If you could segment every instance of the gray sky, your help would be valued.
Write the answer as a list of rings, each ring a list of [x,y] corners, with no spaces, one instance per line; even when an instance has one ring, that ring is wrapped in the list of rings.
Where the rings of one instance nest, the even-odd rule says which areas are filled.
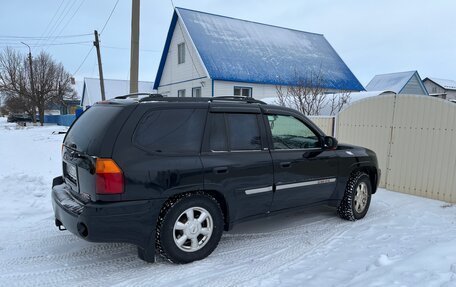
[[[375,74],[413,70],[418,70],[421,77],[431,76],[456,80],[456,1],[446,0],[423,1],[387,0],[346,0],[342,1],[330,0],[294,0],[265,0],[261,1],[239,0],[173,0],[176,6],[306,31],[324,34],[324,35],[364,86]],[[21,46],[16,38],[4,38],[4,36],[56,36],[93,33],[94,29],[101,30],[117,0],[48,0],[32,1],[18,0],[12,1],[2,0],[0,12],[0,49],[9,43],[26,53],[27,48]],[[140,80],[154,80],[172,15],[173,10],[170,0],[141,0],[140,68]],[[120,0],[109,22],[101,36],[102,58],[105,78],[129,79],[129,75],[131,0]],[[32,47],[32,52],[37,53],[42,49],[47,50],[57,60],[62,62],[70,73],[74,73],[90,49],[93,36],[89,35],[76,38],[57,38],[51,37],[40,42],[31,38],[24,40],[31,45],[83,42],[71,45],[61,45]],[[97,77],[96,53],[94,49],[75,77],[80,80],[84,77]]]

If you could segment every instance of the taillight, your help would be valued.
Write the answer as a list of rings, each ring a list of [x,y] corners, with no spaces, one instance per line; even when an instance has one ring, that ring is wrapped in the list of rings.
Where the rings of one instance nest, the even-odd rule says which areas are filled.
[[[96,194],[119,194],[124,192],[124,178],[122,170],[117,165],[114,160],[110,159],[106,159],[96,158]]]

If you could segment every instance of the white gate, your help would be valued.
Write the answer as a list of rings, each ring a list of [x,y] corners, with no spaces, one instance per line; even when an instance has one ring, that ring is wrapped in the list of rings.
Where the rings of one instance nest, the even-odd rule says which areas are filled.
[[[456,199],[456,104],[428,96],[402,95],[387,95],[367,98],[354,103],[339,113],[337,120],[337,137],[339,141],[364,146],[373,150],[377,153],[382,175],[380,186],[392,190],[455,203]]]

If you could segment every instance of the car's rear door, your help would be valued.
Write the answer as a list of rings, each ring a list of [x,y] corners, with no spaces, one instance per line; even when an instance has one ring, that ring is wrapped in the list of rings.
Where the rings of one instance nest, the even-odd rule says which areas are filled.
[[[338,160],[335,151],[323,148],[322,137],[316,129],[308,122],[297,115],[291,115],[279,110],[270,110],[264,116],[265,121],[269,135],[272,156],[274,168],[274,183],[275,189],[273,202],[271,210],[275,211],[293,207],[321,202],[329,199],[334,191],[336,186],[338,170]]]
[[[265,130],[260,109],[256,106],[248,107],[241,109],[234,107],[212,106],[207,120],[203,150],[201,157],[204,169],[204,189],[215,190],[223,193],[228,200],[230,221],[234,221],[268,212],[272,201],[273,170],[271,157],[267,145]]]

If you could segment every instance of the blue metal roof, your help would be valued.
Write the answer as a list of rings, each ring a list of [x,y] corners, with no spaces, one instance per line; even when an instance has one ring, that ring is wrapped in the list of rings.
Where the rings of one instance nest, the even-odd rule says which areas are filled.
[[[170,28],[155,83],[155,89],[159,85],[169,46],[176,22],[176,18],[180,16],[211,78],[217,80],[280,85],[297,85],[310,82],[310,77],[320,74],[322,79],[321,86],[328,89],[360,91],[365,89],[360,83],[323,35],[284,28],[181,8],[176,8]]]

